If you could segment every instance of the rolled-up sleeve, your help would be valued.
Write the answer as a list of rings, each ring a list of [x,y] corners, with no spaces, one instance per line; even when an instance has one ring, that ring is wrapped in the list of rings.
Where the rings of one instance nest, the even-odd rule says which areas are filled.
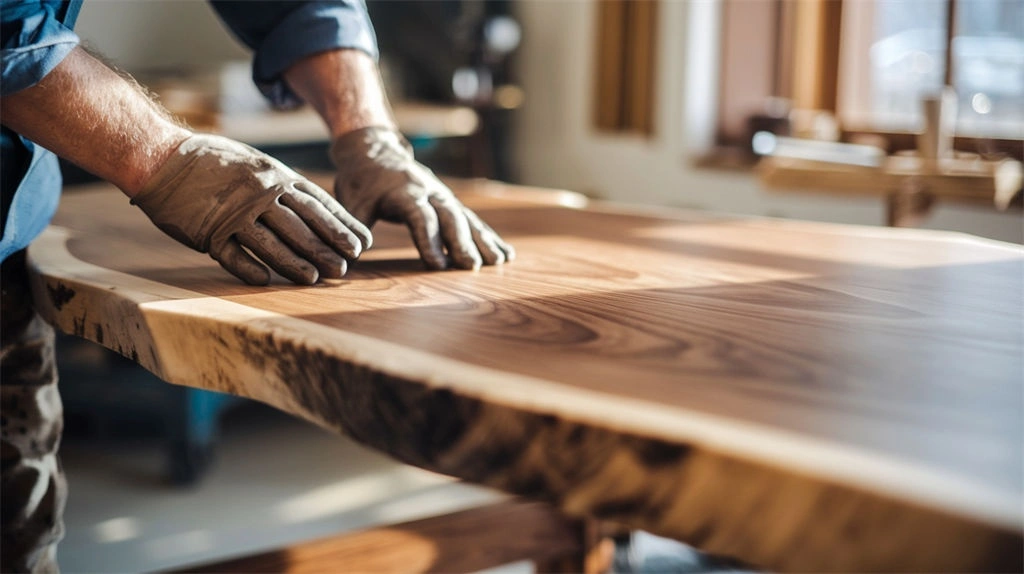
[[[59,64],[79,43],[79,38],[73,31],[62,23],[56,12],[60,7],[37,0],[33,1],[4,0],[0,12],[0,42],[2,49],[0,62],[0,95],[6,96],[35,85]]]
[[[261,91],[274,105],[285,107],[299,104],[300,100],[288,87],[283,78],[283,72],[299,59],[318,53],[341,48],[358,49],[376,59],[378,55],[375,35],[363,0],[346,0],[303,2],[286,1],[276,2],[249,2],[225,0],[214,0],[210,3],[223,21],[241,41],[254,50],[253,79]]]

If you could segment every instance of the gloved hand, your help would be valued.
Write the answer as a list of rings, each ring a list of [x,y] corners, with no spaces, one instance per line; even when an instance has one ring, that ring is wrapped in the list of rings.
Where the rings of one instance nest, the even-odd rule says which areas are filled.
[[[354,259],[372,243],[371,233],[325,191],[271,157],[245,145],[220,136],[196,134],[185,140],[132,200],[161,230],[182,243],[200,252],[207,252],[227,270],[250,285],[269,284],[270,274],[264,263],[283,276],[298,284],[313,284],[320,278],[340,278],[346,271],[348,259]],[[246,249],[263,261],[258,261]]]
[[[443,269],[449,266],[444,250],[456,268],[477,269],[482,264],[499,264],[514,259],[514,249],[474,213],[463,205],[445,185],[428,169],[415,160],[410,147],[401,135],[387,128],[370,127],[350,132],[335,140],[330,151],[331,158],[338,171],[335,182],[335,197],[356,217],[370,227],[378,220],[407,224],[415,245],[428,268]]]

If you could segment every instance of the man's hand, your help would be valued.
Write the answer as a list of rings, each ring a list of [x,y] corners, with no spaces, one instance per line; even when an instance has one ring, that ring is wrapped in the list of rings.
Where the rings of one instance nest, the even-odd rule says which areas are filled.
[[[337,138],[331,148],[331,158],[338,170],[335,182],[335,196],[357,218],[370,227],[379,219],[407,225],[422,259],[430,269],[445,269],[451,264],[461,269],[476,269],[483,265],[501,264],[514,258],[514,249],[474,213],[463,205],[433,173],[415,160],[407,142],[395,131],[387,128],[371,127],[352,131]]]
[[[468,269],[513,260],[514,250],[477,216],[461,204],[447,187],[426,168],[415,161],[408,145],[398,133],[373,59],[365,53],[352,49],[339,49],[311,55],[294,63],[284,74],[288,84],[297,95],[313,106],[324,120],[333,138],[331,157],[338,170],[335,186],[335,197],[354,215],[370,227],[379,219],[406,224],[426,266],[435,269],[449,267],[448,257],[456,267]]]
[[[371,245],[370,231],[342,208],[330,195],[272,158],[244,145],[218,136],[195,135],[174,122],[132,82],[125,79],[81,49],[76,48],[36,85],[3,97],[3,125],[119,186],[163,230],[189,247],[209,253],[229,271],[250,284],[268,284],[271,275],[265,264],[294,282],[311,285],[321,277],[341,277],[349,260]]]
[[[372,243],[369,230],[345,210],[326,192],[276,160],[243,144],[219,136],[193,135],[184,141],[132,199],[159,228],[182,243],[201,252],[207,252],[227,270],[249,284],[264,285],[270,281],[269,271],[250,252],[283,276],[298,284],[313,284],[320,278],[338,278],[344,275],[347,266],[346,259],[354,259]]]

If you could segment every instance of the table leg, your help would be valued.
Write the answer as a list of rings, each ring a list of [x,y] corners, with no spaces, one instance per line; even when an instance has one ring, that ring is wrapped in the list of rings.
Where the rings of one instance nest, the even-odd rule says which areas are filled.
[[[891,227],[917,227],[930,215],[935,204],[935,197],[919,183],[907,178],[905,183],[897,190],[888,195],[886,207],[887,225]]]
[[[598,521],[591,519],[577,521],[575,526],[580,543],[578,548],[571,553],[548,559],[535,561],[537,574],[603,574],[610,571],[614,559],[615,547],[613,540],[604,530]]]

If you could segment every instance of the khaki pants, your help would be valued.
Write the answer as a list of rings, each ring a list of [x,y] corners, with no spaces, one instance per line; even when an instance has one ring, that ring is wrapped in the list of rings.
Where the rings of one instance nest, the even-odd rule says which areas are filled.
[[[67,493],[66,481],[57,455],[63,426],[63,409],[57,386],[57,376],[54,353],[54,331],[35,311],[27,279],[25,251],[8,256],[0,269],[0,283],[2,287],[2,313],[0,317],[0,417],[0,518],[0,569],[4,572],[57,572],[56,545],[64,535],[63,514]]]

